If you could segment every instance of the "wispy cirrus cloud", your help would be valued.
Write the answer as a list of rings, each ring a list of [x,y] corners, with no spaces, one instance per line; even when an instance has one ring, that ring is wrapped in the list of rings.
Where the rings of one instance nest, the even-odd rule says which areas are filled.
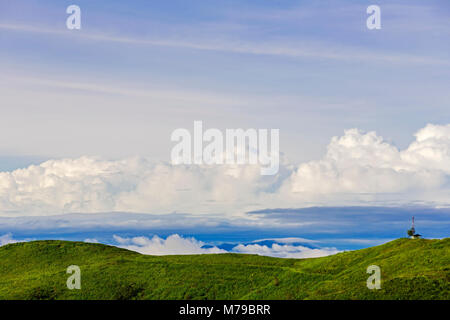
[[[62,30],[45,27],[16,24],[0,24],[0,29],[18,32],[22,32],[70,37],[77,39],[89,41],[100,41],[136,45],[158,46],[162,47],[185,48],[189,49],[258,55],[280,56],[287,57],[304,59],[344,61],[351,62],[357,60],[363,61],[367,63],[381,63],[396,64],[441,65],[446,66],[450,65],[450,60],[437,57],[413,55],[392,51],[383,52],[378,50],[368,50],[361,47],[350,46],[322,43],[317,41],[313,42],[303,42],[301,45],[288,39],[284,40],[258,41],[228,38],[214,39],[200,39],[196,40],[194,36],[189,40],[185,40],[185,36],[181,37],[147,38],[141,38],[102,33],[94,31],[77,33],[68,35],[66,30]]]

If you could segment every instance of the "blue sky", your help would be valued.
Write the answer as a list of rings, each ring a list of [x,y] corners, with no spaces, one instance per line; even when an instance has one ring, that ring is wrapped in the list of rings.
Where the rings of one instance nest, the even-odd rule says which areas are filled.
[[[184,213],[213,222],[215,214],[230,219],[255,219],[255,237],[241,241],[256,240],[259,230],[269,237],[258,224],[265,219],[250,217],[248,212],[273,208],[343,207],[364,206],[438,208],[447,207],[450,187],[450,58],[450,4],[445,1],[86,1],[17,1],[0,3],[0,172],[0,216],[12,218],[23,216],[44,217],[76,213],[137,212],[144,214],[165,214]],[[279,176],[267,179],[255,176],[251,168],[229,172],[225,169],[173,168],[163,163],[170,162],[171,132],[178,128],[191,128],[195,119],[212,128],[279,128],[283,163]],[[396,238],[398,230],[365,229],[365,234],[356,234],[343,227],[335,231],[335,237]],[[67,30],[65,9],[73,3],[81,7],[82,30]],[[366,8],[372,4],[381,6],[382,30],[368,30]],[[427,230],[432,237],[448,236],[448,213],[430,213],[430,217],[444,224]],[[308,228],[301,229],[298,235],[289,231],[289,219],[272,236],[322,237]],[[171,232],[203,237],[182,228],[168,228]],[[226,239],[219,229],[212,232],[209,240]],[[365,218],[381,218],[367,210]],[[15,229],[19,237],[32,234]],[[150,227],[145,234],[156,234]],[[106,232],[109,239],[116,230]]]
[[[154,135],[168,136],[172,128],[185,127],[200,117],[212,127],[280,127],[284,129],[282,140],[286,152],[294,161],[314,160],[322,155],[331,136],[341,135],[344,129],[356,127],[367,131],[374,130],[403,147],[408,145],[414,132],[428,123],[446,124],[449,118],[448,69],[448,4],[444,1],[382,2],[383,28],[373,32],[365,27],[365,3],[360,1],[264,1],[253,2],[237,1],[193,1],[188,4],[175,1],[129,1],[78,1],[82,11],[82,30],[70,31],[65,28],[66,8],[71,1],[16,1],[2,5],[1,15],[1,62],[5,81],[3,96],[7,102],[14,100],[16,105],[5,110],[2,126],[2,154],[35,155],[49,158],[93,154],[115,157],[144,154],[167,161],[167,141],[155,141]],[[165,92],[159,97],[135,97],[130,90]],[[32,106],[27,97],[39,91],[38,99]],[[189,95],[189,101],[176,101],[172,96]],[[125,89],[120,97],[110,93],[119,87]],[[85,84],[81,89],[72,89],[70,83]],[[23,118],[23,112],[30,113],[30,122]],[[55,90],[55,82],[68,87]],[[110,138],[114,139],[122,148],[113,145]],[[94,89],[100,85],[106,92]],[[400,122],[397,117],[407,118]]]

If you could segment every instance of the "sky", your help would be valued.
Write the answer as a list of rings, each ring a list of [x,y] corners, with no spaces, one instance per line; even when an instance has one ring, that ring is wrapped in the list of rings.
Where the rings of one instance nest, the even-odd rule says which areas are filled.
[[[220,241],[239,243],[249,251],[266,252],[250,242],[263,239],[293,237],[321,242],[330,252],[371,245],[403,236],[414,211],[429,237],[449,236],[450,155],[450,4],[446,1],[242,1],[105,1],[16,1],[0,1],[0,232],[4,242],[53,237],[77,240],[94,240],[125,246],[141,246],[143,252],[161,251],[168,239],[190,252],[202,251],[201,241],[219,246]],[[192,130],[195,120],[201,120],[206,128],[239,128],[280,129],[281,168],[276,176],[261,177],[258,166],[174,166],[170,164],[171,134],[177,127]],[[66,29],[66,8],[74,3],[81,8],[81,30]],[[381,30],[368,30],[366,8],[373,3],[381,7]],[[276,228],[267,228],[268,214],[251,214],[277,210]],[[384,225],[386,214],[395,220],[395,227]],[[285,242],[277,243],[283,255],[290,249]],[[175,224],[176,220],[191,222],[192,228]],[[95,221],[102,221],[110,227],[101,228]],[[385,214],[374,213],[375,208],[383,208]],[[75,226],[69,231],[60,222]],[[266,246],[272,256],[273,243]],[[132,240],[143,235],[147,241]],[[301,214],[310,207],[314,213]],[[41,227],[26,229],[30,223]],[[200,230],[209,228],[208,237]],[[294,250],[291,256],[303,256]]]

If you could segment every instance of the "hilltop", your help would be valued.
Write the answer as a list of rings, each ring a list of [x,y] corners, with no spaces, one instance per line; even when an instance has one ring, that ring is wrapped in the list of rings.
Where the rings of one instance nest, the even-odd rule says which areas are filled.
[[[173,256],[149,256],[107,245],[64,241],[38,241],[10,244],[0,248],[0,299],[450,299],[450,237],[442,240],[411,239],[400,239],[378,246],[360,250],[345,252],[322,258],[300,259],[284,259],[242,254],[224,254]],[[68,290],[66,286],[66,267],[77,264],[81,269],[81,290]],[[369,290],[366,286],[367,275],[366,270],[369,265],[378,265],[381,269],[382,281],[380,290]]]

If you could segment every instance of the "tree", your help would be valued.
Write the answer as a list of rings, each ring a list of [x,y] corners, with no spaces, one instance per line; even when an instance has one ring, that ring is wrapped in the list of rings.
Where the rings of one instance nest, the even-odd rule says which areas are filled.
[[[408,236],[412,237],[414,235],[414,231],[411,229],[410,228],[407,232]]]

